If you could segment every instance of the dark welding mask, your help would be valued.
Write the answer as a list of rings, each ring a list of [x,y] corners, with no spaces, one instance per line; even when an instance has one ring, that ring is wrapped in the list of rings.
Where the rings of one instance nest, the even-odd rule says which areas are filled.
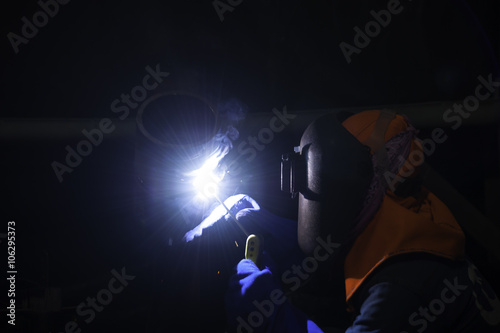
[[[319,245],[318,240],[326,242],[343,244],[346,240],[362,207],[363,201],[373,176],[373,169],[369,147],[365,146],[343,127],[336,114],[326,114],[313,121],[307,128],[301,137],[300,146],[294,148],[294,152],[282,155],[282,190],[291,193],[292,197],[299,196],[298,226],[298,241],[302,251],[308,255],[313,254],[315,249]]]

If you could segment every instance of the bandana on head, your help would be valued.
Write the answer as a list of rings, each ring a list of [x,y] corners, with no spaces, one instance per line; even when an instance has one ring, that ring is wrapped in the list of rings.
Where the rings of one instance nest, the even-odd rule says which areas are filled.
[[[396,115],[388,125],[384,135],[385,147],[387,154],[387,160],[383,172],[375,172],[365,197],[362,208],[356,219],[355,226],[350,235],[349,239],[352,239],[361,233],[366,226],[372,219],[380,207],[389,185],[387,175],[393,175],[401,177],[401,174],[407,174],[409,170],[405,167],[410,152],[417,149],[422,150],[420,145],[415,139],[418,132],[410,123],[406,116]],[[361,112],[352,116],[345,120],[342,124],[347,130],[361,142],[366,142],[374,130],[377,121],[382,111],[378,110],[370,110]],[[372,161],[374,170],[380,170],[379,166],[381,165],[377,154],[372,152]],[[410,174],[409,178],[415,175],[415,172]]]

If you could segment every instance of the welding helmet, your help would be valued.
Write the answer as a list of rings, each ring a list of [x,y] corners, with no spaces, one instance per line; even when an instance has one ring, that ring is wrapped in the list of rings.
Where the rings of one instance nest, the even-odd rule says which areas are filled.
[[[414,128],[406,122],[406,118],[399,116],[388,110],[369,110],[348,117],[333,113],[320,116],[309,125],[303,134],[299,146],[294,148],[294,152],[282,155],[282,190],[299,196],[298,223],[298,241],[302,251],[310,256],[321,242],[348,244],[373,217],[389,187],[385,175],[390,170],[399,176],[398,170],[402,170],[403,159],[397,159],[398,147],[415,147]],[[386,146],[388,140],[394,144]],[[407,156],[408,152],[403,152],[402,156]],[[391,155],[388,159],[388,150]]]
[[[370,155],[370,149],[365,146],[343,127],[336,113],[331,113],[319,117],[310,124],[302,135],[299,146],[294,148],[294,153],[282,155],[282,191],[288,191],[294,196],[298,194],[299,198],[298,221],[298,239],[299,245],[303,252],[310,255],[318,245],[318,237],[327,242],[342,243],[353,224],[362,204],[364,196],[372,178],[373,171]]]

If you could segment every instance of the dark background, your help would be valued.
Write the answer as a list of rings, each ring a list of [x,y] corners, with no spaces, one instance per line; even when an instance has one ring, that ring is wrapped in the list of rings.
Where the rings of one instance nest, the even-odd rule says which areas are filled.
[[[243,256],[243,248],[234,246],[234,240],[245,243],[234,226],[216,225],[196,242],[184,244],[180,237],[199,221],[205,207],[188,207],[190,219],[183,218],[179,208],[189,194],[177,175],[200,163],[197,147],[185,150],[152,146],[135,128],[136,108],[123,123],[109,108],[112,101],[142,82],[147,65],[171,73],[152,94],[181,89],[198,95],[219,107],[236,100],[234,108],[246,110],[246,119],[234,124],[241,134],[235,145],[268,124],[272,108],[301,111],[312,114],[318,109],[371,108],[382,105],[414,104],[459,100],[474,93],[478,75],[499,77],[500,41],[500,4],[495,1],[402,1],[403,13],[393,16],[390,24],[347,64],[338,43],[353,43],[355,26],[363,27],[371,19],[370,10],[386,9],[388,1],[312,1],[244,1],[220,20],[211,1],[72,1],[59,7],[59,11],[16,55],[6,37],[9,32],[20,34],[23,15],[30,19],[40,8],[35,1],[6,2],[1,12],[1,80],[0,101],[2,137],[2,221],[16,220],[17,278],[17,330],[24,332],[63,332],[65,323],[75,319],[83,332],[222,332],[224,328],[223,294],[232,268]],[[448,129],[449,139],[428,161],[476,207],[498,224],[497,204],[499,177],[499,124],[477,117],[455,131]],[[292,219],[296,218],[296,203],[279,192],[279,162],[281,154],[297,143],[309,117],[298,117],[294,126],[279,134],[244,170],[246,178],[238,190],[249,194],[271,212]],[[51,167],[53,161],[64,162],[66,144],[74,147],[83,137],[80,130],[94,128],[101,118],[110,118],[118,128],[60,183]],[[112,269],[122,270],[137,277],[89,324],[76,315],[75,307],[107,286]],[[152,192],[139,184],[138,177],[151,180],[157,188]],[[440,122],[420,128],[425,138]],[[470,244],[473,252],[482,253],[477,244]],[[220,114],[227,125],[230,112]]]

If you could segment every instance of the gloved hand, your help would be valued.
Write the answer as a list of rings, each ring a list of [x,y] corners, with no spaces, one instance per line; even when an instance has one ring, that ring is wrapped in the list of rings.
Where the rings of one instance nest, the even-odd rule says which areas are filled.
[[[268,332],[299,333],[323,333],[316,324],[308,319],[302,312],[290,305],[280,286],[278,279],[274,262],[267,253],[263,252],[261,256],[262,270],[249,259],[244,259],[239,262],[236,268],[236,273],[230,278],[228,291],[226,295],[226,311],[228,319],[228,332],[249,333]]]
[[[248,325],[257,332],[264,332],[269,323],[275,315],[280,305],[284,303],[286,299],[277,279],[273,274],[276,270],[274,263],[268,254],[264,251],[260,257],[261,269],[252,261],[248,259],[242,259],[236,267],[236,273],[230,278],[228,291],[226,294],[226,307],[228,316],[229,326],[233,328],[242,327],[248,330]]]

